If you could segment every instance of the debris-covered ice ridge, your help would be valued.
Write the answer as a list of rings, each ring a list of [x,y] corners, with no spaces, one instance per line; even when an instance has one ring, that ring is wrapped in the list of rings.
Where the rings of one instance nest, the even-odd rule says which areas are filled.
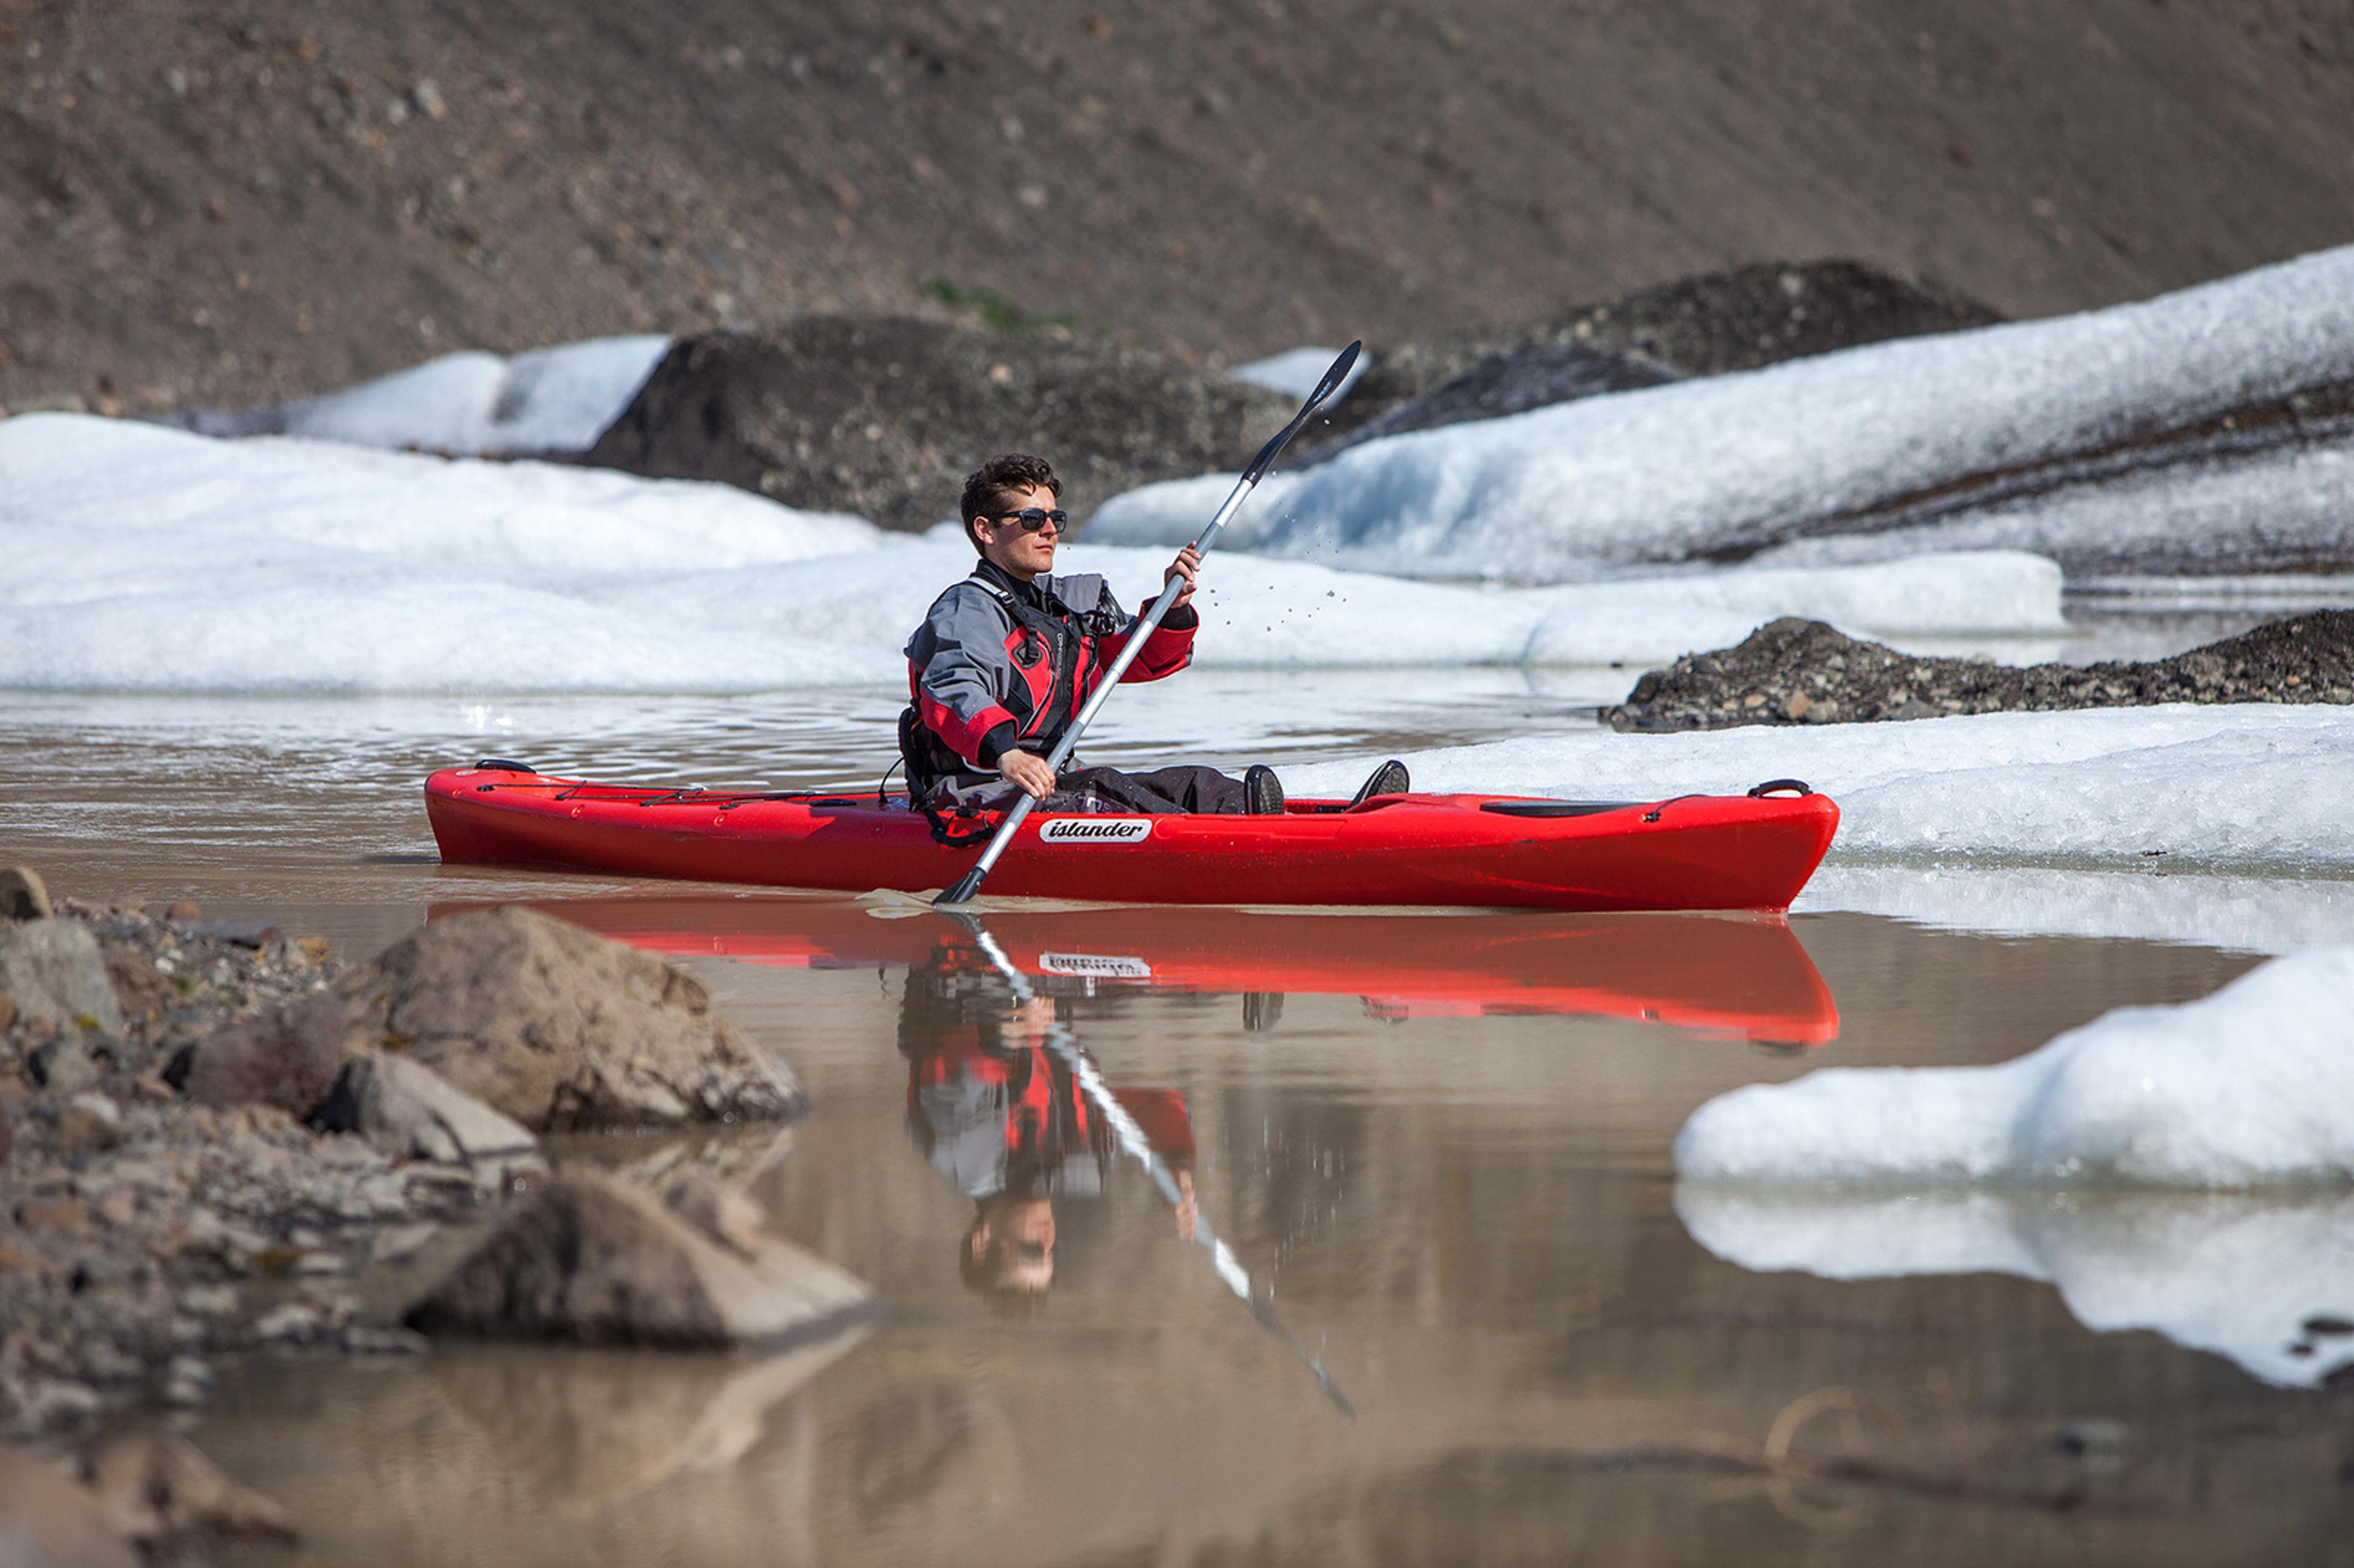
[[[2345,548],[2344,519],[2354,513],[2354,450],[2344,435],[2293,429],[2280,443],[2152,472],[2089,461],[2106,449],[2187,430],[2233,411],[2295,400],[2354,381],[2354,248],[2340,248],[2142,302],[2064,317],[1872,344],[1749,371],[1624,392],[1364,443],[1309,471],[1264,485],[1247,535],[1258,550],[1427,576],[1576,577],[1610,564],[1682,561],[1787,548],[1806,559],[1884,558],[1929,548],[2002,546],[2052,553],[2076,570],[2235,570],[2304,567]],[[1116,497],[1090,524],[1103,539],[1165,542],[1214,481],[1189,481]],[[1950,487],[2082,458],[2088,471],[2025,493],[1989,483],[1982,505],[1881,517],[1863,532],[1846,521]]]

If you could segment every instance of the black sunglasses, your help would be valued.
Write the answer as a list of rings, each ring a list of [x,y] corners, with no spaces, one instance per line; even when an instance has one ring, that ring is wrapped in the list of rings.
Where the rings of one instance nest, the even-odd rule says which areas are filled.
[[[1018,520],[1026,532],[1038,533],[1051,521],[1058,533],[1064,530],[1067,522],[1067,514],[1064,509],[1043,510],[1033,507],[1013,512],[991,514],[991,521],[1012,519]]]

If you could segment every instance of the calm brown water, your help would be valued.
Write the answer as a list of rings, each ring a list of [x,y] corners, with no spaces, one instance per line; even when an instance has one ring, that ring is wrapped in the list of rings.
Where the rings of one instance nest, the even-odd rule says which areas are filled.
[[[853,1563],[2354,1562],[2354,1405],[2345,1394],[2272,1386],[2179,1337],[2087,1328],[2053,1284],[2000,1274],[1847,1281],[1745,1270],[1701,1246],[1677,1215],[1669,1147],[1686,1116],[1715,1093],[1829,1066],[2005,1061],[2115,1006],[2203,996],[2257,960],[2182,943],[1966,935],[1850,913],[1763,920],[995,908],[986,929],[1052,1004],[1021,1009],[965,926],[934,916],[886,920],[854,901],[438,867],[415,802],[421,766],[501,746],[451,705],[345,707],[333,746],[316,708],[226,704],[202,723],[61,700],[0,736],[0,848],[87,897],[199,897],[216,913],[266,913],[362,956],[442,907],[517,898],[673,955],[804,1076],[816,1108],[790,1130],[733,1130],[701,1140],[588,1139],[566,1156],[613,1162],[699,1158],[748,1183],[786,1234],[868,1279],[896,1314],[864,1339],[780,1360],[446,1345],[413,1362],[261,1358],[231,1369],[193,1436],[221,1465],[293,1510],[306,1544],[247,1562],[386,1564]],[[1290,1340],[1263,1325],[1225,1288],[1135,1159],[1066,1126],[1047,1153],[954,1107],[977,1074],[1024,1075],[1065,1122],[1080,1098],[1046,1039],[1049,1017],[1145,1123]],[[992,1182],[1052,1213],[1053,1246],[1016,1256],[1038,1293],[976,1289],[960,1265]],[[572,740],[653,758],[707,744],[723,771],[770,743],[737,705]],[[875,721],[849,696],[800,714],[823,769],[843,772]],[[1370,750],[1364,730],[1295,736],[1299,756]],[[1304,1357],[1317,1358],[1354,1415],[1323,1393]]]

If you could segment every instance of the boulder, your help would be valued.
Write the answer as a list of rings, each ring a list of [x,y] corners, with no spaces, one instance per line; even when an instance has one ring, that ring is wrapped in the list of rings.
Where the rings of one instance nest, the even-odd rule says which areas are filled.
[[[535,1153],[537,1141],[519,1124],[463,1093],[423,1064],[398,1055],[368,1054],[347,1061],[312,1122],[322,1130],[355,1133],[389,1157],[471,1165],[502,1165]]]
[[[173,987],[163,972],[156,969],[153,957],[134,943],[101,940],[101,946],[110,980],[125,1018],[151,1023],[160,1021],[172,1000]]]
[[[25,1061],[34,1083],[55,1093],[73,1094],[95,1087],[103,1074],[93,1054],[77,1033],[56,1036],[28,1053]]]
[[[29,867],[16,865],[0,868],[0,919],[20,921],[49,918],[54,912],[43,879]]]
[[[139,1568],[140,1557],[116,1532],[98,1495],[28,1448],[0,1444],[0,1566],[20,1568]]]
[[[758,335],[715,333],[680,340],[582,461],[649,476],[728,482],[800,508],[855,513],[887,527],[918,531],[954,515],[966,475],[990,456],[1013,450],[1047,454],[1067,487],[1063,503],[1079,516],[1107,497],[1148,482],[1239,469],[1296,408],[1294,399],[1106,339],[1036,333],[1019,336],[909,317],[805,314]]]
[[[272,1106],[298,1118],[306,1118],[324,1099],[342,1068],[345,1041],[354,1025],[351,1004],[333,993],[318,993],[265,1015],[232,1024],[182,1048],[164,1068],[164,1078],[196,1103],[217,1107],[259,1103]]]
[[[810,1343],[849,1330],[878,1315],[880,1304],[864,1285],[832,1265],[762,1231],[743,1229],[739,1212],[720,1220],[734,1236],[724,1241],[641,1190],[588,1170],[565,1170],[538,1192],[514,1207],[497,1229],[428,1290],[404,1317],[408,1325],[425,1332],[687,1348]]]
[[[166,1429],[119,1433],[100,1442],[84,1458],[85,1476],[118,1534],[156,1556],[201,1543],[232,1540],[269,1541],[289,1545],[298,1540],[283,1509],[274,1501],[228,1478],[189,1442]]]
[[[22,1021],[68,1026],[93,1026],[118,1036],[123,1030],[123,1019],[97,940],[85,927],[69,920],[42,916],[0,927],[0,990],[13,1001]]]
[[[57,1152],[69,1156],[103,1151],[122,1143],[125,1122],[120,1107],[102,1093],[76,1094],[59,1109],[51,1131],[51,1145]]]
[[[358,1017],[346,1047],[398,1054],[427,1065],[461,1091],[535,1130],[788,1117],[805,1103],[790,1072],[713,1013],[705,988],[659,958],[529,910],[509,906],[435,920],[342,982]]]

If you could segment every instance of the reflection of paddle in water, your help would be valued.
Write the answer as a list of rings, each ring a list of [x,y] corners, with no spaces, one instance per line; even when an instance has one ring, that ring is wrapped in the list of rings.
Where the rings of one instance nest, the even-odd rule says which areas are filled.
[[[1199,1216],[1197,1201],[1189,1182],[1181,1185],[1178,1176],[1152,1148],[1142,1128],[1113,1094],[1091,1059],[1081,1051],[1067,1027],[1057,1019],[1046,1026],[1043,1041],[1064,1061],[1077,1086],[1123,1150],[1140,1162],[1172,1209],[1194,1211],[1190,1237],[1208,1252],[1219,1278],[1246,1305],[1260,1326],[1287,1344],[1301,1361],[1335,1407],[1353,1421],[1355,1411],[1321,1363],[1277,1318],[1227,1245]],[[977,916],[962,915],[954,917],[970,932],[977,946],[1007,982],[1020,1005],[1038,1000],[1036,991]]]

